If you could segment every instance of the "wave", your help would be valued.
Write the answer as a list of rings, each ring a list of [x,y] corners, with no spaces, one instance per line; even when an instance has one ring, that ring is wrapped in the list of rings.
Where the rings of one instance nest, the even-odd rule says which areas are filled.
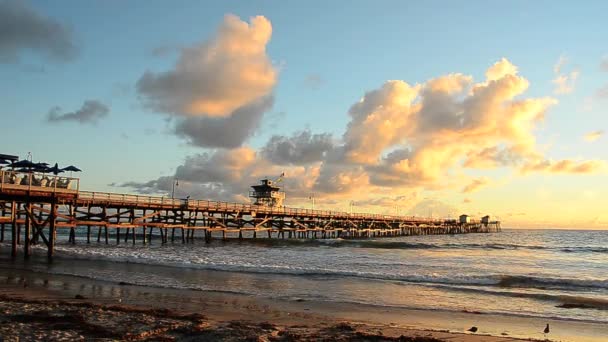
[[[58,257],[71,258],[87,260],[104,260],[108,261],[184,268],[217,271],[282,275],[293,276],[322,277],[348,277],[388,281],[397,281],[409,283],[432,285],[436,284],[457,285],[492,286],[502,288],[525,288],[571,290],[608,290],[608,279],[581,279],[546,276],[518,275],[493,274],[481,275],[451,275],[431,273],[420,273],[406,274],[349,270],[308,266],[274,265],[244,264],[240,261],[212,262],[199,263],[174,259],[165,261],[150,257],[144,257],[140,254],[103,254],[97,253],[89,254],[78,250],[58,248]]]
[[[538,300],[549,301],[557,303],[556,307],[563,308],[596,309],[601,310],[608,310],[608,299],[596,297],[587,297],[581,296],[534,292],[510,291],[506,291],[494,288],[483,288],[466,286],[440,285],[439,287],[454,291],[472,293],[478,294],[481,293],[488,295],[500,296],[518,298],[529,298]]]
[[[492,250],[516,250],[520,249],[529,250],[544,250],[571,253],[608,253],[608,247],[590,246],[551,246],[503,243],[431,243],[413,242],[382,240],[351,240],[337,238],[339,239],[301,240],[296,239],[292,240],[266,239],[248,240],[239,243],[251,244],[266,247],[306,246],[325,247],[367,248],[378,249],[469,249]]]

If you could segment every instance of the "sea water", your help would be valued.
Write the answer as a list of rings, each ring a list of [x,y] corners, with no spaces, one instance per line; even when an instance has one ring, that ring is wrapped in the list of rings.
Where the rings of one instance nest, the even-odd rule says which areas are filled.
[[[290,300],[309,300],[356,303],[388,307],[490,313],[600,322],[608,323],[608,231],[562,230],[505,230],[500,233],[453,235],[416,236],[359,240],[330,239],[326,240],[252,239],[205,242],[201,239],[191,243],[160,243],[159,236],[145,247],[139,239],[135,245],[121,241],[120,245],[93,242],[87,245],[80,230],[76,245],[69,244],[61,235],[56,248],[56,259],[51,263],[30,261],[19,266],[38,272],[80,276],[100,280],[149,286],[239,293]],[[3,267],[15,267],[7,258],[7,245],[3,245]],[[34,251],[42,259],[46,251],[38,246]]]

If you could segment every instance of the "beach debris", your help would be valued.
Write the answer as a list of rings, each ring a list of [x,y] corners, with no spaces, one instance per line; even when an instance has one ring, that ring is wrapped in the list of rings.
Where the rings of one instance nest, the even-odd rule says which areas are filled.
[[[478,330],[479,329],[475,326],[473,326],[466,331],[468,331],[474,333],[476,333]]]

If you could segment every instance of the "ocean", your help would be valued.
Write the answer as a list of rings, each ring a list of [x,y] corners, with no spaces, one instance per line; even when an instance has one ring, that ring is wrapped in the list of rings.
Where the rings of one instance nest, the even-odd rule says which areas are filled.
[[[6,243],[2,247],[1,268],[17,267],[43,273],[70,275],[106,281],[158,287],[237,293],[290,300],[308,300],[364,304],[382,307],[397,307],[415,309],[486,313],[608,323],[608,231],[562,230],[505,230],[501,233],[454,235],[417,236],[360,240],[285,240],[273,239],[215,240],[207,244],[202,239],[186,244],[179,242],[162,245],[158,237],[151,245],[124,243],[107,245],[95,242],[87,245],[80,231],[77,245],[68,244],[65,236],[59,238],[53,263],[44,262],[45,250],[35,246],[35,257],[28,262],[9,260]]]

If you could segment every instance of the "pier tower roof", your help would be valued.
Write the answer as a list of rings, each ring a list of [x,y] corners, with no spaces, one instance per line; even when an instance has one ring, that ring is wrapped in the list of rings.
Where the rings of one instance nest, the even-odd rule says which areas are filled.
[[[282,206],[285,198],[285,194],[278,185],[277,183],[269,179],[261,179],[260,184],[251,186],[254,190],[250,192],[249,197],[253,199],[255,205],[259,205],[269,207],[278,207]]]

